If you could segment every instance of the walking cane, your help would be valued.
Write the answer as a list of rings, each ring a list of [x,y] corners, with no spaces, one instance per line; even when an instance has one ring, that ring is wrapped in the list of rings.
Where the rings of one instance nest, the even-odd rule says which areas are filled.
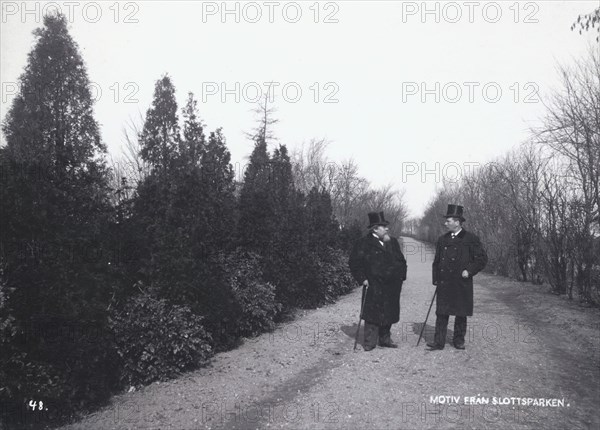
[[[356,350],[359,335],[360,327],[362,319],[364,306],[366,299],[367,292],[368,288],[368,284],[367,286],[363,286],[363,296],[361,304],[358,327],[355,336],[354,350]]]
[[[435,291],[429,307],[425,321],[421,329],[420,334],[417,345],[415,346],[419,346],[420,341],[422,337],[424,329],[426,325],[431,309],[437,293],[437,285]]]

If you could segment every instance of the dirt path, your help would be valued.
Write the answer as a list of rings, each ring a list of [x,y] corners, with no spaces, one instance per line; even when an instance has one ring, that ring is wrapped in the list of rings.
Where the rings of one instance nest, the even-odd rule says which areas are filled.
[[[404,250],[410,267],[401,297],[401,321],[392,328],[393,339],[400,345],[399,349],[352,350],[359,309],[360,291],[356,290],[334,305],[301,313],[294,322],[280,326],[276,331],[248,340],[238,349],[217,355],[211,367],[190,373],[167,383],[155,383],[136,392],[115,396],[109,406],[66,428],[73,429],[190,429],[197,428],[376,429],[600,429],[600,318],[598,310],[582,308],[575,303],[545,293],[546,287],[520,283],[490,275],[480,275],[475,278],[475,315],[470,319],[465,351],[457,351],[449,343],[443,351],[427,352],[423,343],[417,348],[418,333],[434,290],[431,284],[431,249],[411,239],[405,239]],[[493,404],[494,398],[513,403],[512,398],[552,399],[546,406]],[[450,396],[450,403],[434,404],[431,397]],[[433,311],[426,329],[427,339],[432,338]],[[488,400],[489,404],[466,405],[465,396],[473,402]]]

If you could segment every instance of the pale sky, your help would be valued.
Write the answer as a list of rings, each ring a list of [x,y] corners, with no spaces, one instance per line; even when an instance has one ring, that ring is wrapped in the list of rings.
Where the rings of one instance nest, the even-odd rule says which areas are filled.
[[[582,57],[590,47],[598,48],[595,30],[581,35],[569,29],[579,14],[592,12],[599,1],[536,1],[532,2],[500,1],[447,2],[365,1],[311,2],[165,2],[77,2],[2,2],[1,43],[2,120],[6,114],[33,43],[32,30],[42,24],[42,13],[58,6],[70,20],[70,33],[79,46],[96,94],[95,117],[101,125],[102,138],[114,156],[120,155],[125,123],[149,109],[156,80],[168,72],[175,85],[180,108],[191,90],[198,98],[200,115],[209,131],[222,126],[238,174],[253,146],[244,133],[254,127],[254,100],[267,82],[275,82],[276,137],[292,151],[312,138],[325,138],[331,142],[327,152],[335,163],[352,157],[360,166],[360,173],[375,186],[391,183],[404,191],[411,216],[420,216],[445,175],[452,180],[516,147],[528,137],[528,128],[538,125],[549,93],[559,85],[556,67]]]

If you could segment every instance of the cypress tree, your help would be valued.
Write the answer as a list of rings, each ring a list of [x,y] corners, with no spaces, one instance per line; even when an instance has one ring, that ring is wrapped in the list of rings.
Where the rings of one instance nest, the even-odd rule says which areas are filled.
[[[204,239],[207,246],[217,249],[227,250],[232,248],[233,237],[235,233],[235,211],[234,178],[233,169],[230,162],[231,156],[220,127],[215,132],[211,132],[205,147],[203,158],[200,168],[201,186],[203,196],[204,220],[210,220]]]
[[[156,81],[152,105],[147,111],[144,125],[139,137],[140,141],[140,157],[151,165],[151,173],[139,184],[133,210],[137,232],[141,232],[139,247],[145,251],[140,266],[144,282],[160,290],[161,295],[172,299],[178,294],[177,279],[190,256],[186,254],[185,243],[181,241],[182,231],[185,221],[186,211],[182,212],[187,202],[177,201],[177,170],[182,162],[181,151],[185,145],[181,142],[177,102],[175,98],[175,88],[169,76],[166,75]]]
[[[141,156],[146,161],[155,169],[163,173],[172,168],[179,152],[180,142],[180,135],[179,122],[177,112],[177,105],[175,97],[175,88],[169,76],[166,75],[156,82],[152,105],[147,111],[145,123],[140,137],[141,141]]]
[[[110,214],[108,199],[108,173],[104,158],[106,151],[93,115],[93,104],[87,71],[76,44],[68,33],[66,17],[59,14],[44,17],[44,27],[34,31],[36,42],[20,80],[20,89],[2,125],[7,144],[0,151],[1,172],[2,227],[0,234],[1,256],[7,290],[11,292],[7,301],[16,329],[10,341],[13,354],[3,355],[1,364],[8,372],[7,389],[1,392],[18,402],[35,393],[57,402],[65,411],[108,396],[110,377],[98,378],[98,374],[111,375],[106,336],[106,310],[110,291],[107,278],[108,254],[104,240]],[[92,327],[101,335],[91,341],[86,335]]]
[[[204,133],[203,125],[198,117],[197,102],[194,97],[193,93],[189,92],[186,104],[182,110],[182,114],[184,119],[183,136],[179,153],[185,164],[192,166],[199,166],[205,149],[206,141]]]
[[[324,190],[320,191],[314,186],[310,191],[307,197],[307,214],[309,225],[309,245],[312,251],[320,252],[327,246],[333,247],[337,246],[338,233],[339,227],[333,216],[333,210],[329,193]]]
[[[276,220],[275,206],[271,190],[272,169],[264,133],[260,132],[255,138],[255,145],[244,174],[244,182],[241,190],[239,206],[238,243],[248,249],[261,253],[268,249],[273,240],[273,232]]]

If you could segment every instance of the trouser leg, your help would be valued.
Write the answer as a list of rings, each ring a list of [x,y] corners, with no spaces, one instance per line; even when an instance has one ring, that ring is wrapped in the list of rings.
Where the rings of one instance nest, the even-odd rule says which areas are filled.
[[[390,344],[391,342],[391,324],[387,325],[379,326],[379,343],[380,345],[385,344]]]
[[[364,328],[364,339],[363,346],[365,350],[369,350],[374,348],[377,344],[378,337],[379,333],[379,326],[365,321]]]
[[[438,347],[443,348],[445,345],[446,341],[447,327],[449,319],[449,315],[439,314],[436,313],[436,322],[435,331],[434,342]]]
[[[464,345],[465,341],[465,336],[467,328],[467,316],[455,316],[454,329],[454,336],[453,341],[455,345]]]

